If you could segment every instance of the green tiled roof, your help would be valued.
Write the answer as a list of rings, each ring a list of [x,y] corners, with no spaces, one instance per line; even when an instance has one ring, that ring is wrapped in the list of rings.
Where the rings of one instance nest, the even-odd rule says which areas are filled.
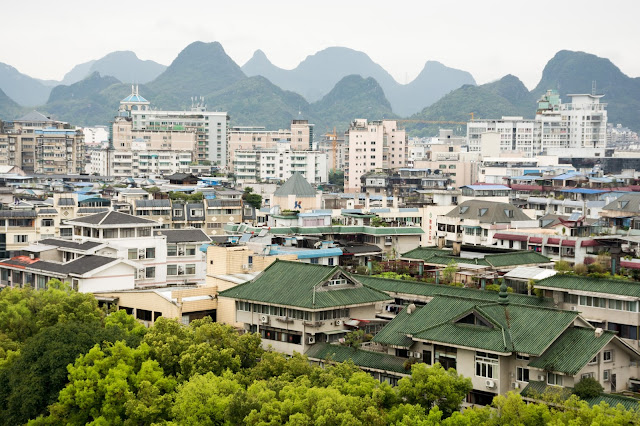
[[[285,306],[291,306],[309,309],[322,309],[349,306],[393,300],[384,293],[365,286],[354,280],[355,284],[350,288],[330,288],[322,287],[322,284],[342,270],[338,267],[323,266],[291,261],[277,260],[251,281],[220,292],[218,296],[236,299]]]
[[[606,330],[600,337],[596,337],[593,329],[574,327],[568,329],[538,358],[530,362],[529,366],[554,372],[558,372],[573,376],[577,374],[599,351],[614,338],[615,333]]]
[[[564,274],[557,274],[539,281],[535,287],[584,291],[634,297],[640,297],[640,282],[611,279],[605,279]]]
[[[428,310],[417,308],[416,311],[409,315],[406,309],[401,310],[394,319],[382,328],[374,337],[373,341],[378,343],[405,348],[409,348],[413,344],[413,340],[406,335],[418,331],[423,327],[427,320],[427,316]]]
[[[224,229],[231,232],[246,233],[250,232],[259,233],[262,229],[267,229],[270,234],[282,235],[295,234],[305,235],[306,234],[333,234],[337,235],[346,234],[353,234],[357,233],[364,234],[381,236],[394,235],[419,235],[424,234],[422,228],[414,226],[396,227],[351,226],[328,226],[306,227],[295,226],[285,227],[272,227],[268,228],[254,227],[242,224],[240,225],[224,225]]]
[[[503,267],[536,264],[542,264],[552,262],[549,258],[533,251],[520,251],[505,253],[487,255],[483,258],[472,259],[452,256],[450,251],[442,250],[430,247],[419,247],[402,255],[403,258],[416,259],[420,259],[429,264],[445,265],[454,260],[458,263],[465,264],[473,264],[489,266],[496,268]]]
[[[282,197],[286,196],[293,195],[300,197],[315,197],[317,193],[315,189],[311,185],[299,172],[295,172],[285,183],[274,192],[274,196],[278,197]]]
[[[434,256],[435,255],[446,256],[451,255],[452,251],[448,250],[439,249],[435,247],[418,247],[401,255],[403,258],[418,259],[425,260]]]
[[[619,403],[626,409],[640,409],[639,405],[640,401],[634,398],[613,394],[603,393],[596,397],[584,399],[590,406],[598,405],[602,402],[606,403],[611,407],[616,407]],[[560,388],[563,395],[562,395],[565,399],[570,397],[574,389],[570,387],[561,388],[554,386],[550,386],[543,382],[537,381],[530,381],[526,387],[522,391],[520,395],[534,399],[545,393],[549,388],[557,392]]]
[[[392,330],[399,334],[408,334],[417,339],[503,353],[519,352],[537,356],[543,353],[548,346],[578,317],[576,312],[513,304],[502,305],[497,303],[488,303],[476,300],[449,296],[436,296],[426,305],[410,315],[397,316],[386,327],[393,326]],[[456,320],[471,313],[489,322],[492,326],[482,326],[456,322]],[[385,335],[373,339],[384,344]],[[389,338],[389,341],[400,341]]]
[[[308,357],[317,360],[331,360],[337,362],[342,362],[352,360],[354,364],[360,367],[395,372],[407,375],[411,373],[404,368],[405,359],[382,353],[374,352],[343,346],[324,343],[316,343],[304,354]]]
[[[357,279],[367,286],[391,295],[398,294],[418,295],[428,297],[440,295],[447,295],[477,300],[475,303],[482,303],[479,301],[492,302],[498,301],[498,294],[494,292],[469,288],[458,287],[441,284],[432,284],[420,282],[401,280],[389,279],[367,276],[358,276]],[[553,307],[553,299],[511,293],[508,299],[513,303],[524,305],[543,306]]]

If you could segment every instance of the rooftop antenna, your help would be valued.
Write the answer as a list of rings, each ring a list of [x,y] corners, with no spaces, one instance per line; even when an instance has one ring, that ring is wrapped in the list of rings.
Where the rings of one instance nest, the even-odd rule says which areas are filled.
[[[595,96],[597,91],[596,90],[596,80],[593,80],[592,83],[592,95]]]

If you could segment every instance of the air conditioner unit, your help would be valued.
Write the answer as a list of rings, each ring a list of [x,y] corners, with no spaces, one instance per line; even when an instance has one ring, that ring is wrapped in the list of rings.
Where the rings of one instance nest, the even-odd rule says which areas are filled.
[[[541,374],[539,375],[538,376],[538,381],[545,381],[545,376]]]
[[[485,381],[485,386],[490,389],[492,389],[496,387],[496,383],[493,380],[489,379]]]
[[[184,274],[185,270],[183,266],[178,266],[178,270],[177,268],[178,274]]]
[[[308,344],[315,344],[315,336],[310,336],[308,339]]]
[[[138,279],[142,279],[145,278],[145,270],[143,267],[142,269],[138,269],[137,273],[137,277]]]
[[[343,321],[341,320],[336,320],[335,323],[336,326],[341,326],[343,323]]]
[[[183,256],[185,255],[185,251],[180,249],[177,252],[179,256]]]
[[[142,248],[140,249],[138,249],[138,254],[141,255],[145,255],[146,249]]]
[[[576,306],[572,306],[571,305],[570,310],[575,311],[577,311],[577,307]]]
[[[512,389],[518,389],[520,388],[520,384],[517,382],[512,382],[511,385]]]
[[[138,257],[139,260],[145,259],[145,254],[139,254]]]
[[[413,353],[413,357],[417,359],[421,359],[422,357],[422,353],[417,351]]]
[[[269,316],[265,315],[261,315],[260,318],[260,322],[264,324],[268,324],[269,322]]]

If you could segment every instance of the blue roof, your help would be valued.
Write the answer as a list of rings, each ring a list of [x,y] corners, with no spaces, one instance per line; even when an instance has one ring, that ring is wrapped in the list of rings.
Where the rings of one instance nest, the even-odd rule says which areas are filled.
[[[568,172],[557,176],[552,178],[552,180],[563,180],[573,178],[579,176],[583,176],[583,175],[577,172],[573,171],[572,172]]]
[[[270,255],[283,254],[293,254],[297,255],[298,259],[305,259],[325,257],[336,256],[341,256],[343,253],[340,248],[312,249],[293,249],[283,250],[278,246],[272,246],[270,251]]]
[[[461,188],[469,188],[473,190],[506,190],[510,191],[512,189],[507,186],[503,185],[466,185]]]
[[[560,191],[563,192],[570,193],[589,194],[597,194],[606,192],[608,191],[602,190],[583,188],[575,188],[573,189],[565,189]]]
[[[542,177],[537,175],[524,175],[522,176],[518,176],[510,177],[511,180],[531,180],[542,179]]]
[[[131,94],[122,100],[121,102],[138,102],[143,103],[150,102],[146,100],[146,99],[139,95],[133,94]]]

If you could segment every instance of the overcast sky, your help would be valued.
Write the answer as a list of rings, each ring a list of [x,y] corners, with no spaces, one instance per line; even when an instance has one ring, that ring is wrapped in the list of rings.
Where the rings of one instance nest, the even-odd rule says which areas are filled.
[[[23,0],[5,2],[0,29],[0,60],[33,77],[59,80],[76,64],[101,57],[115,50],[133,50],[141,59],[150,59],[168,65],[185,46],[194,41],[219,41],[231,57],[240,65],[244,64],[256,49],[262,49],[276,66],[292,69],[307,56],[329,46],[343,46],[365,52],[403,84],[412,80],[421,70],[427,60],[436,60],[448,66],[469,71],[479,84],[491,81],[510,73],[516,75],[531,89],[537,84],[545,64],[559,49],[580,50],[611,59],[625,74],[633,77],[640,76],[640,56],[637,52],[639,38],[638,23],[640,1],[591,1],[536,0],[532,2],[487,0],[463,1],[396,0],[392,1],[360,0],[285,1],[273,0],[186,1],[146,0],[120,2],[92,1]]]

